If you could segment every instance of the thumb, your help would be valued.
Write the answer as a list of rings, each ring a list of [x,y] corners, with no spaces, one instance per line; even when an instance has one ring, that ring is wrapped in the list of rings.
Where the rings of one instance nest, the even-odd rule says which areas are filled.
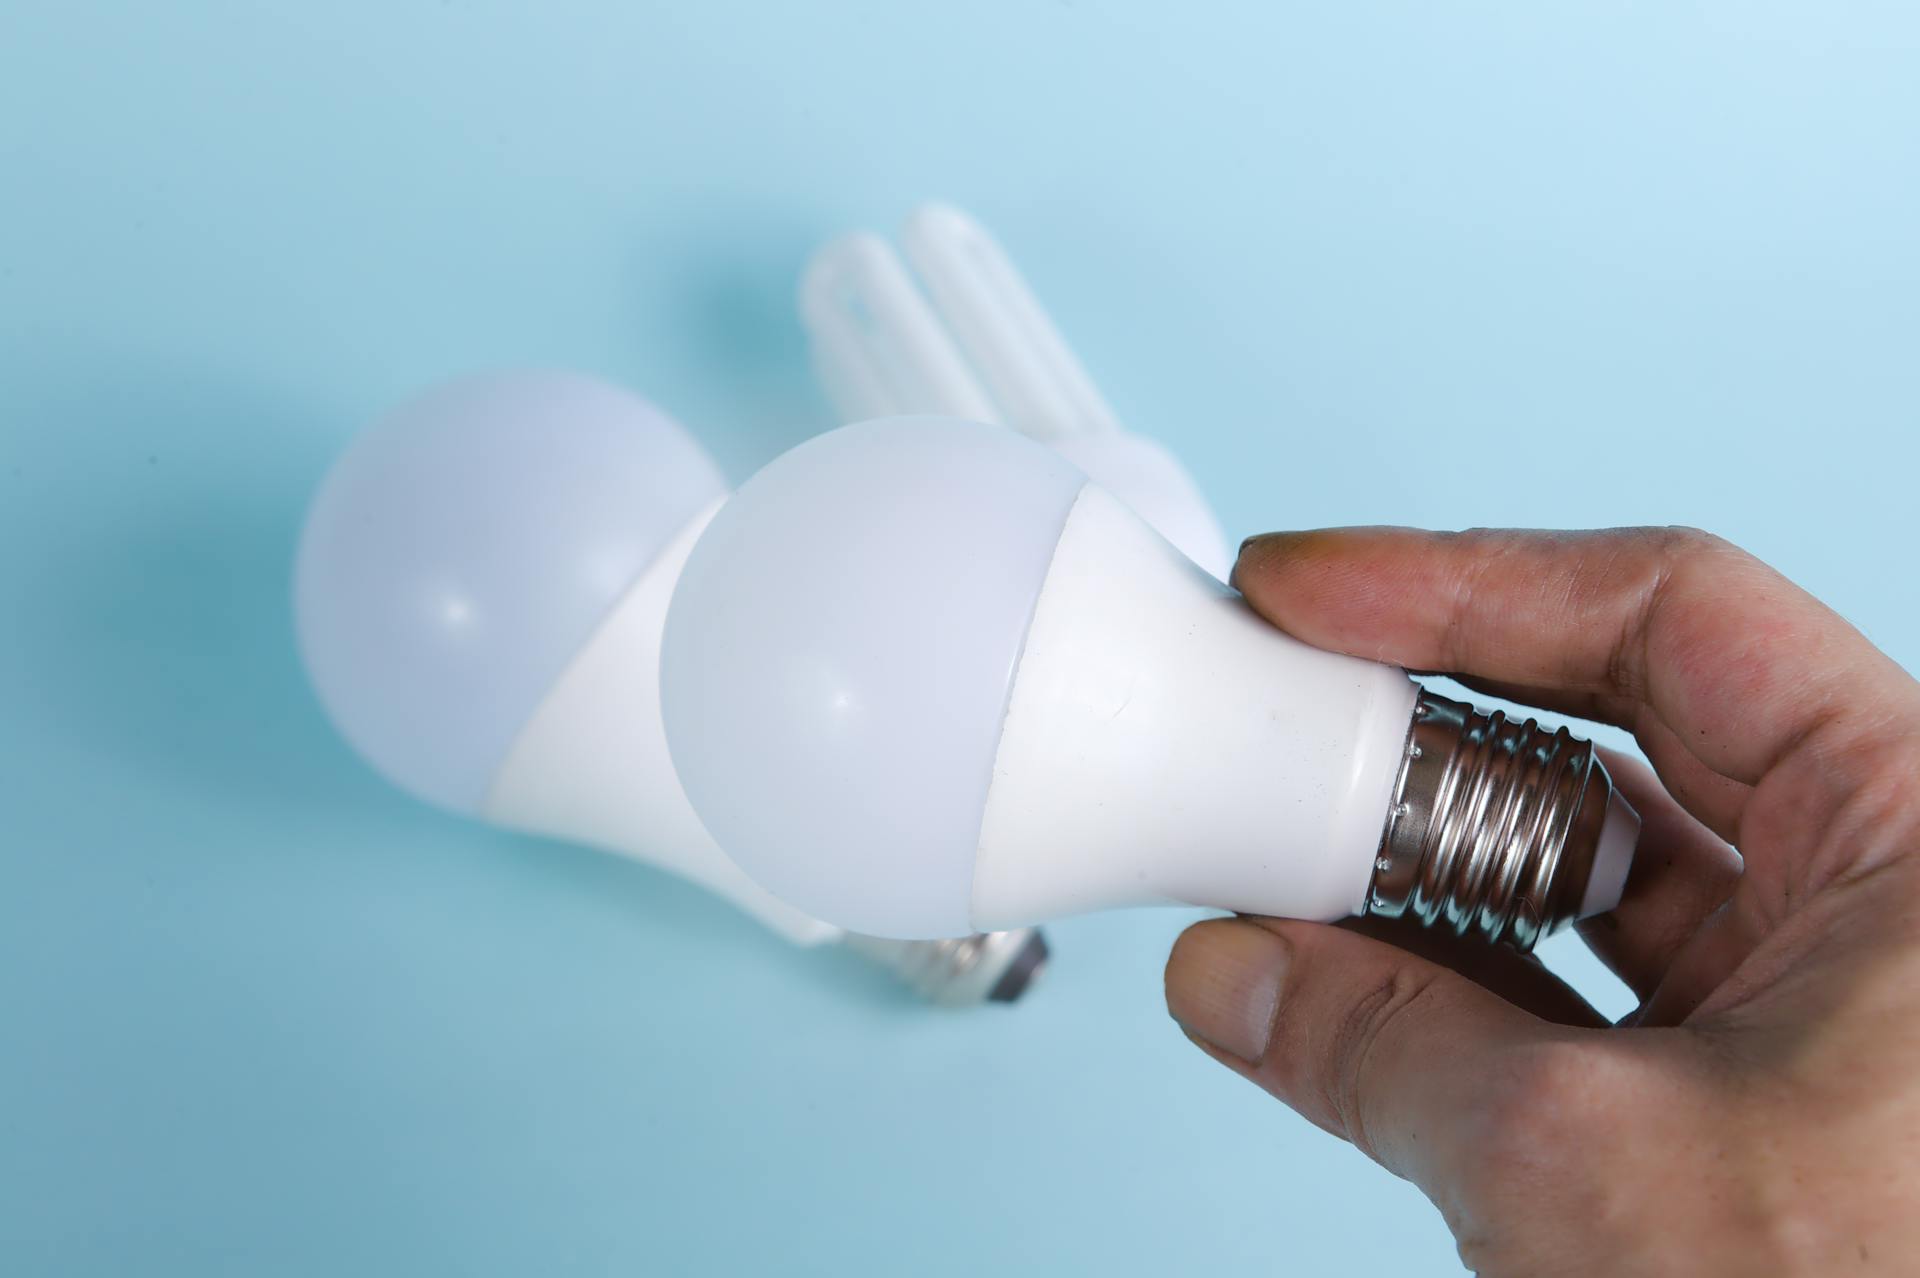
[[[1166,967],[1166,993],[1170,1014],[1202,1048],[1321,1127],[1348,1140],[1384,1166],[1438,1196],[1485,1157],[1489,1124],[1511,1110],[1518,1084],[1554,1044],[1572,1041],[1581,1032],[1541,1020],[1458,973],[1379,940],[1327,925],[1275,919],[1233,918],[1199,922],[1178,938]]]

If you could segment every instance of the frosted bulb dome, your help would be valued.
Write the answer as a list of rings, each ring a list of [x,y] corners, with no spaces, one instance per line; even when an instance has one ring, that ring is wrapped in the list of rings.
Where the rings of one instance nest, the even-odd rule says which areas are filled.
[[[490,783],[524,724],[609,611],[675,534],[725,493],[724,479],[684,430],[648,403],[609,384],[561,372],[485,374],[444,385],[402,407],[357,439],[332,469],[312,504],[298,553],[295,587],[296,622],[302,655],[324,707],[344,736],[392,782],[430,802],[468,814],[480,811]]]
[[[662,698],[673,759],[684,788],[718,843],[775,895],[842,926],[883,936],[965,935],[976,843],[1014,668],[1058,539],[1085,477],[1051,450],[999,428],[941,418],[906,418],[846,427],[798,446],[747,482],[711,523],[692,553],[669,611],[662,661]]]

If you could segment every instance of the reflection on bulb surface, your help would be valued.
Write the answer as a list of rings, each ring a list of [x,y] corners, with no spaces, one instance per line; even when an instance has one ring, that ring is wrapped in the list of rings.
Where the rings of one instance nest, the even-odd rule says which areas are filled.
[[[719,471],[686,431],[653,406],[615,386],[564,372],[509,372],[472,377],[437,388],[397,410],[358,438],[329,473],[310,509],[296,564],[295,610],[301,653],[319,698],[343,736],[391,782],[437,805],[497,824],[616,851],[676,872],[724,896],[784,937],[805,945],[844,939],[844,933],[765,893],[720,851],[686,802],[668,756],[659,707],[659,646],[667,603],[687,554],[727,492]],[[941,1002],[1017,995],[1000,977],[1032,973],[1045,946],[1023,934],[974,945],[942,967],[918,954],[877,954]]]
[[[859,423],[801,445],[751,479],[703,533],[676,588],[662,651],[663,707],[672,756],[695,809],[727,852],[772,892],[813,914],[877,936],[948,936],[1114,906],[1180,903],[1324,920],[1366,911],[1378,861],[1462,865],[1506,883],[1560,881],[1549,899],[1480,903],[1483,933],[1523,944],[1580,908],[1612,906],[1638,823],[1591,760],[1578,762],[1579,839],[1554,826],[1495,863],[1383,841],[1390,809],[1428,796],[1408,791],[1408,750],[1419,690],[1399,669],[1311,649],[1258,620],[1237,596],[1051,450],[1004,429],[940,417]],[[1527,817],[1531,783],[1517,779],[1481,791]],[[1444,803],[1424,830],[1466,829]],[[1449,881],[1443,894],[1482,889]]]

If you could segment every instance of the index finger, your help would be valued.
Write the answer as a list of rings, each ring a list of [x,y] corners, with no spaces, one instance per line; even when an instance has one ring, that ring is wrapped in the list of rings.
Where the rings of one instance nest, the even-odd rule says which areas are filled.
[[[1478,530],[1446,534],[1391,527],[1266,534],[1245,543],[1232,580],[1261,615],[1310,644],[1386,662],[1541,690],[1538,703],[1627,726],[1643,704],[1709,768],[1736,781],[1755,785],[1787,755],[1821,733],[1840,733],[1882,719],[1890,696],[1915,703],[1914,682],[1842,619],[1758,560],[1720,539],[1688,529],[1636,529],[1573,533]],[[1872,713],[1850,719],[1854,706]]]

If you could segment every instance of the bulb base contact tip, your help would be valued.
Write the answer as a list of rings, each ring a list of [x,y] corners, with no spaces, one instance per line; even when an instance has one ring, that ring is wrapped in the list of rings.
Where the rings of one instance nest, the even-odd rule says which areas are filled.
[[[925,940],[895,940],[848,933],[844,943],[887,968],[913,990],[932,1003],[947,1006],[965,1006],[988,1002],[1009,1003],[1019,1000],[1041,974],[1050,953],[1042,933],[1030,927],[1011,931],[980,933],[958,938]]]
[[[1639,832],[1639,817],[1616,789],[1593,745],[1563,730],[1547,731],[1533,718],[1516,722],[1499,711],[1485,713],[1422,689],[1418,698],[1368,894],[1366,913],[1389,917],[1413,916],[1423,924],[1527,950],[1571,921],[1611,909],[1619,900]]]

